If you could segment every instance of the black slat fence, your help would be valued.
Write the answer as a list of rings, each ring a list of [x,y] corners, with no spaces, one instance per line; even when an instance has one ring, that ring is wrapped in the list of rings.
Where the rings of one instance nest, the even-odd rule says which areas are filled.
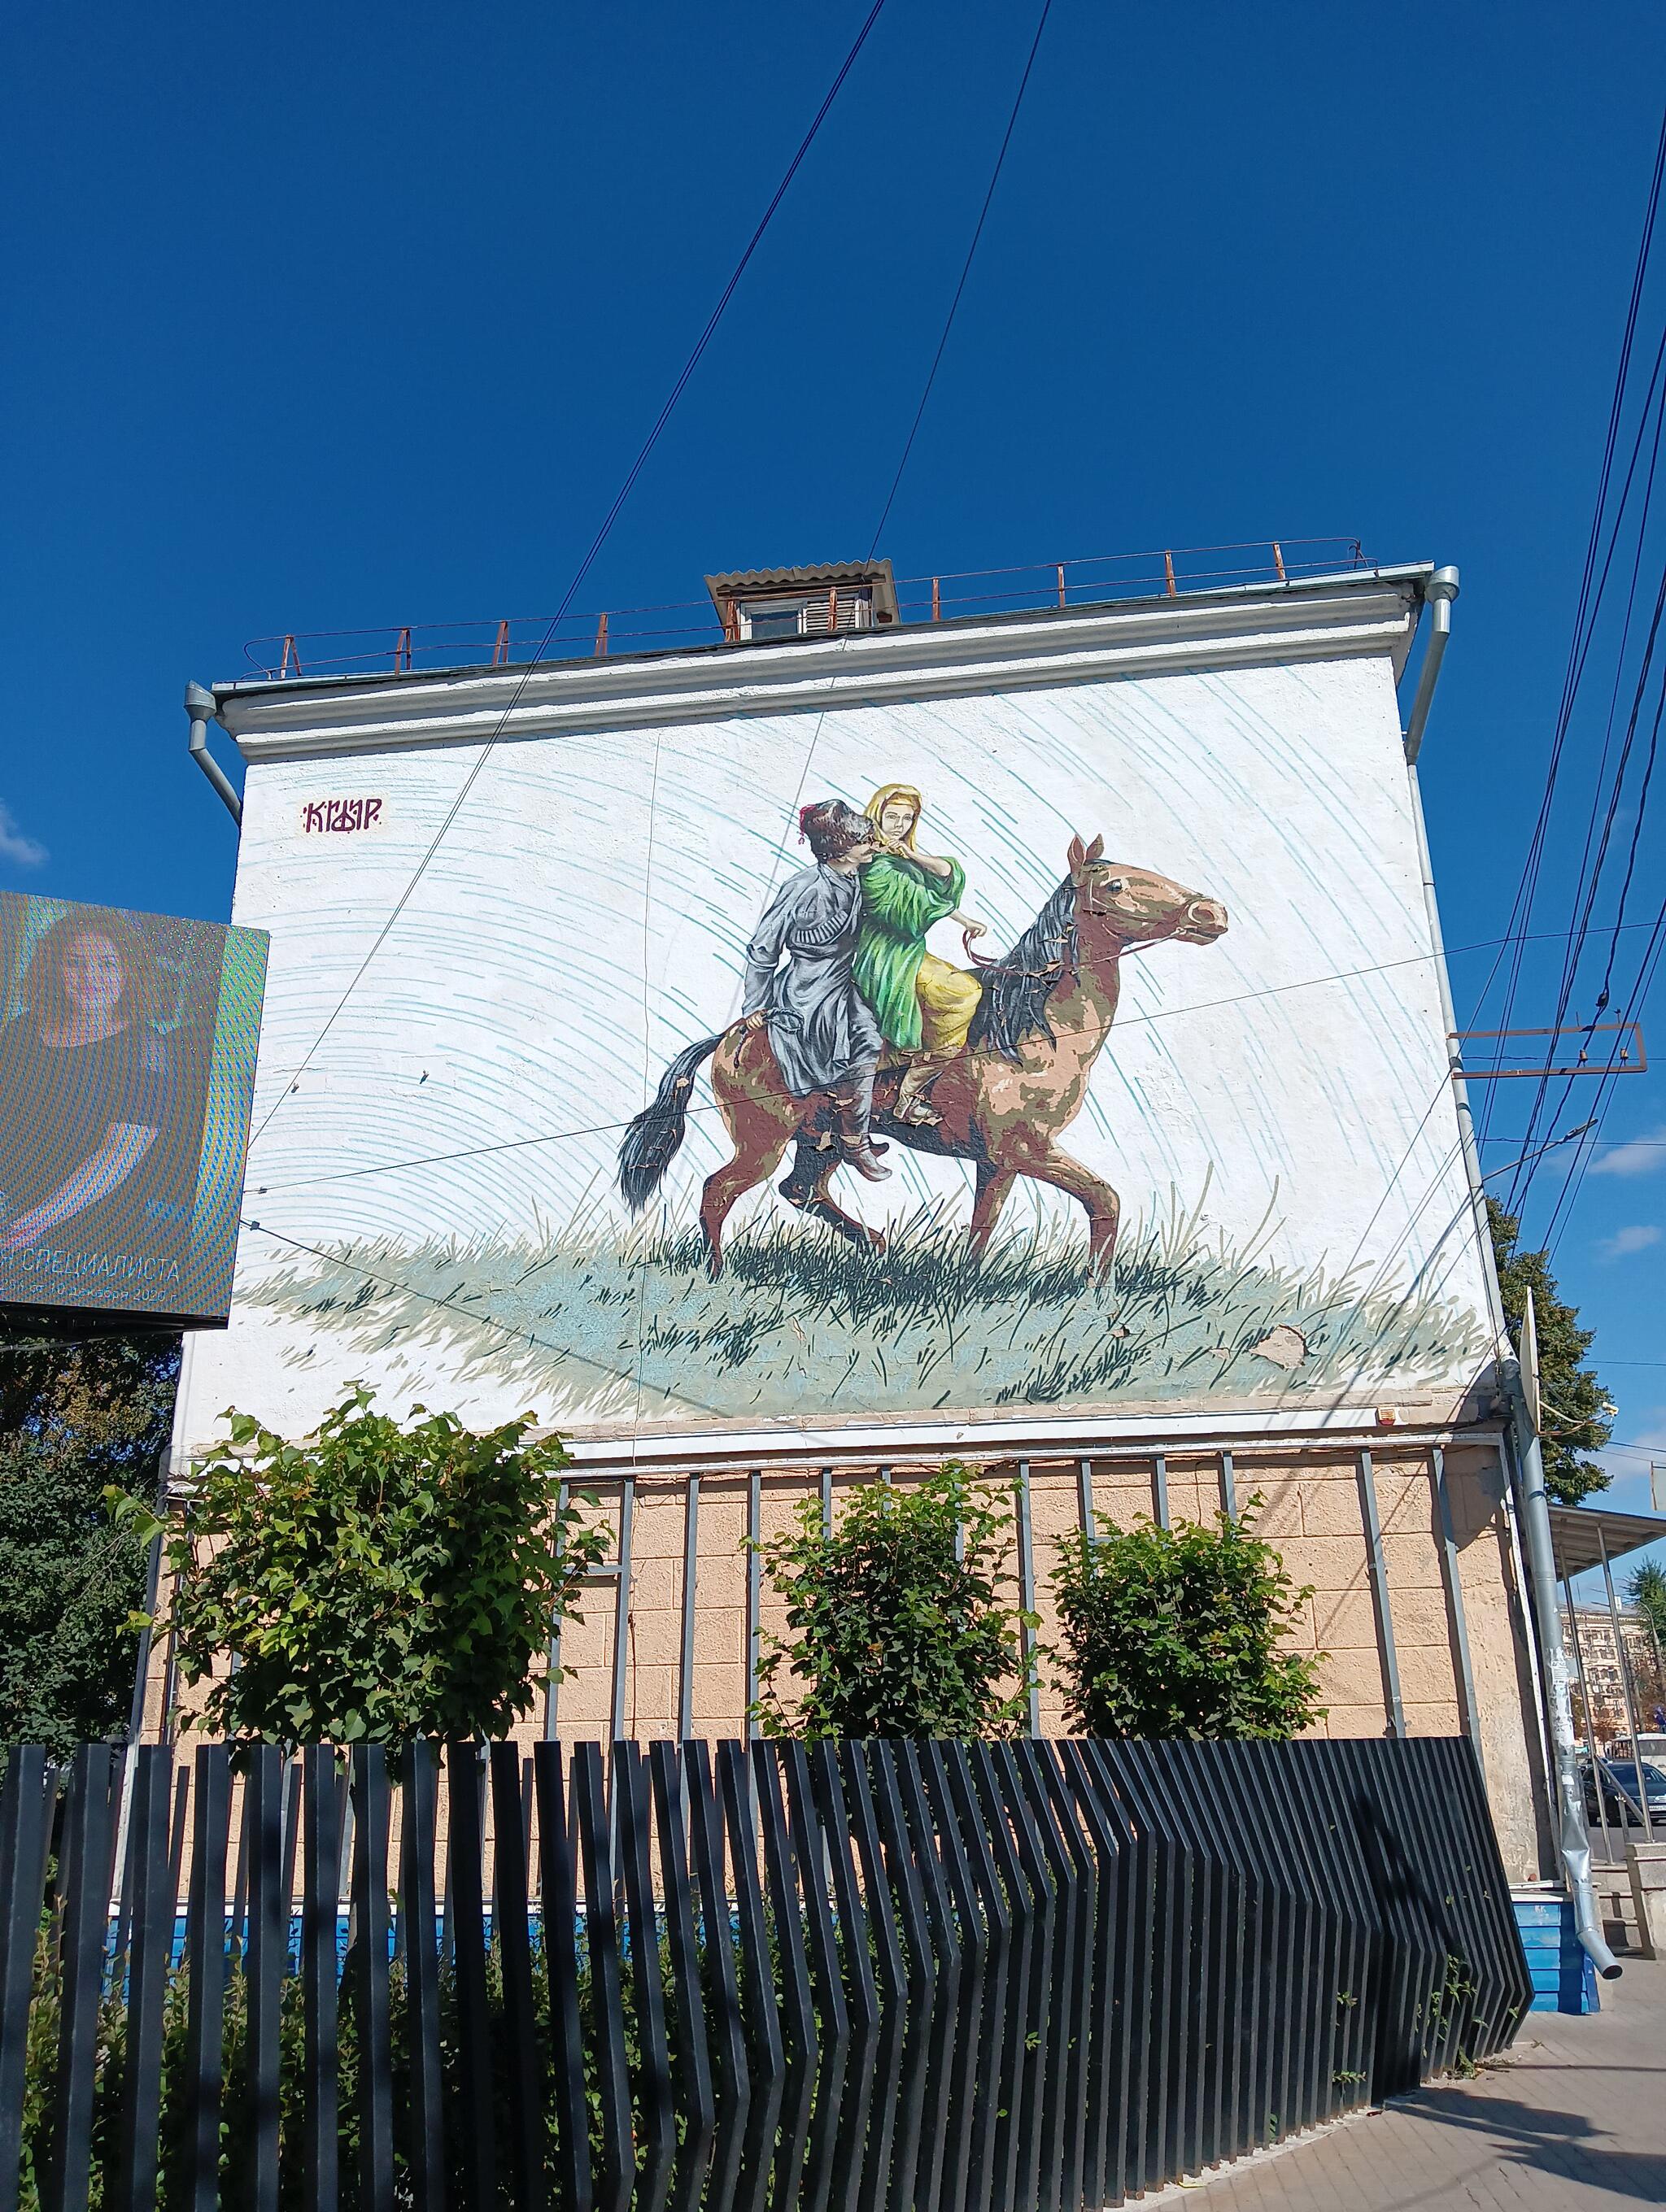
[[[356,1751],[88,1747],[58,1767],[35,1747],[12,1751],[0,1789],[0,2208],[135,2212],[159,2206],[577,2212],[1085,2212],[1203,2171],[1499,2050],[1532,1996],[1473,1748],[1464,1738],[1286,1744],[1087,1741],[536,1744]]]

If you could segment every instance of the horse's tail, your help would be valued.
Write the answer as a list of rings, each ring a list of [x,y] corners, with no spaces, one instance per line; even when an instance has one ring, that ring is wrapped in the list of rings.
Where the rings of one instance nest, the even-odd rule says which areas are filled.
[[[688,1100],[696,1072],[722,1041],[723,1030],[685,1048],[667,1066],[653,1102],[629,1122],[618,1149],[618,1185],[632,1212],[639,1212],[654,1194],[685,1135]]]

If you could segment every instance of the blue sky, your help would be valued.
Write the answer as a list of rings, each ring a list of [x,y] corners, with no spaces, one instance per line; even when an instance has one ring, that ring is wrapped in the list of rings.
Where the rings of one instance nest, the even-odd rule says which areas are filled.
[[[551,610],[854,33],[857,8],[759,10],[704,7],[17,9],[4,29],[0,210],[11,326],[0,370],[10,519],[0,605],[7,668],[0,886],[214,915],[227,909],[232,826],[184,755],[183,683],[238,673],[245,639],[267,632]],[[1666,15],[1651,5],[1454,9],[1438,18],[1327,7],[1143,9],[1058,0],[961,315],[882,547],[904,574],[1281,536],[1358,535],[1379,557],[1455,561],[1464,580],[1424,775],[1449,940],[1466,945],[1501,931],[1539,791],[1560,689],[1666,70]],[[708,569],[865,553],[937,337],[1035,21],[1012,0],[891,0],[578,604],[588,607],[688,599]],[[1604,1138],[1657,1141],[1587,1179],[1557,1265],[1598,1336],[1622,1439],[1666,1445],[1666,1091],[1651,1074],[1617,1085]],[[1575,724],[1575,802],[1555,847],[1577,846],[1599,731]],[[1517,1020],[1549,1019],[1554,977],[1535,948]],[[1639,858],[1640,912],[1659,902],[1663,843],[1651,825]],[[1526,1101],[1500,1098],[1488,1165],[1505,1161]],[[1539,927],[1565,929],[1571,877],[1557,860]],[[1491,955],[1454,962],[1461,1006]],[[1614,1504],[1645,1503],[1641,1474],[1615,1483]],[[1666,276],[1644,312],[1651,353]]]

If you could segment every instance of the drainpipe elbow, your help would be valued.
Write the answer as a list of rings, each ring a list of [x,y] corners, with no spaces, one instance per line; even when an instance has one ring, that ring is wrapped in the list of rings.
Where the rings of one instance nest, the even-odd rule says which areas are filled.
[[[1576,1880],[1572,1885],[1576,1936],[1600,1978],[1608,1981],[1620,1978],[1624,1969],[1606,1942],[1597,1915],[1587,1864],[1583,1880]]]
[[[242,801],[235,787],[208,750],[206,733],[207,722],[216,715],[216,705],[212,693],[193,681],[186,685],[184,705],[190,721],[188,750],[240,827],[242,817]]]
[[[1451,627],[1451,605],[1460,592],[1459,573],[1456,567],[1448,565],[1434,570],[1425,588],[1425,597],[1432,610],[1432,631],[1425,653],[1411,713],[1404,732],[1405,756],[1409,765],[1416,763]]]

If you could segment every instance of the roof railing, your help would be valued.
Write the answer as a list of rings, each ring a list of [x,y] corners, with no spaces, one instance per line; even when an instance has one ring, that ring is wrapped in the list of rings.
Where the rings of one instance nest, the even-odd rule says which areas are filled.
[[[512,617],[279,635],[248,640],[243,650],[252,670],[265,679],[519,665],[532,661],[672,650],[730,642],[710,599],[571,613],[552,625],[548,617]],[[1059,562],[897,579],[897,610],[903,622],[930,623],[981,614],[1055,610],[1158,594],[1170,597],[1254,584],[1286,585],[1319,575],[1375,568],[1357,538],[1282,539],[1085,557]]]

